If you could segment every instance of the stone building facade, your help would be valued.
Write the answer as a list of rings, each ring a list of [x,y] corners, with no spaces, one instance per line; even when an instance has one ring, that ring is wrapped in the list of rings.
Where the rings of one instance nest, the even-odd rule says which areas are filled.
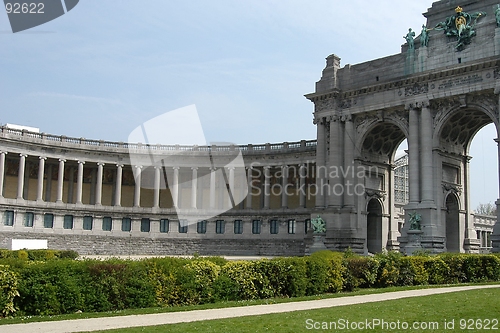
[[[0,134],[0,207],[4,220],[0,227],[0,247],[8,247],[12,238],[47,239],[50,248],[72,248],[83,254],[157,254],[302,255],[307,253],[312,241],[310,221],[319,215],[326,223],[325,247],[336,250],[350,249],[364,254],[390,250],[422,249],[432,251],[477,252],[492,245],[494,251],[500,250],[500,224],[486,217],[474,217],[470,204],[468,153],[470,142],[479,129],[492,122],[499,129],[500,61],[500,25],[495,16],[497,1],[468,1],[458,4],[454,1],[437,1],[425,14],[427,23],[420,36],[402,46],[401,53],[361,64],[340,66],[340,57],[331,54],[314,92],[305,96],[314,103],[314,123],[317,127],[317,140],[275,144],[235,146],[190,146],[108,142],[44,134],[2,127]],[[394,158],[396,149],[406,137],[408,141],[407,171]],[[241,152],[245,163],[243,170],[234,170],[229,161]],[[228,161],[216,167],[205,160],[206,154]],[[241,202],[224,195],[225,191],[245,195]],[[162,160],[145,167],[136,160]],[[418,223],[410,223],[410,216],[418,216]],[[207,218],[199,219],[200,206]]]

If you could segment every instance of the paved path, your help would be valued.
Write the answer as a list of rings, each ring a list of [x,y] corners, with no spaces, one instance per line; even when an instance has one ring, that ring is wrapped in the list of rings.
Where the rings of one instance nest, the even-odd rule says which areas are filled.
[[[482,285],[478,286],[468,286],[413,290],[357,296],[350,296],[327,299],[276,304],[248,306],[229,308],[153,314],[84,319],[7,325],[0,325],[0,333],[60,333],[93,331],[120,328],[149,326],[218,319],[286,312],[334,307],[339,306],[399,299],[410,297],[423,296],[478,289],[493,288],[500,288],[500,285]]]

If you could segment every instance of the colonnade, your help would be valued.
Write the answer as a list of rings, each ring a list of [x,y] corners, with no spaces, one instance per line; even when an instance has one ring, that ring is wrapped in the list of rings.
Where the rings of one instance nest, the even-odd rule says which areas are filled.
[[[235,179],[235,168],[231,166],[225,169],[224,180],[214,167],[156,166],[152,167],[134,166],[130,167],[122,163],[112,163],[116,167],[113,171],[112,198],[105,201],[112,206],[123,206],[124,185],[123,178],[125,169],[130,173],[133,167],[134,178],[133,187],[128,193],[133,193],[132,207],[152,208],[215,209],[217,205],[230,208],[267,209],[305,208],[313,195],[308,187],[314,180],[310,173],[313,164],[305,163],[298,165],[263,165],[246,167],[246,180],[239,177]],[[54,202],[80,205],[91,204],[98,206],[103,205],[103,179],[105,167],[109,168],[110,163],[76,160],[54,157],[50,157],[50,164],[47,156],[36,156],[38,167],[36,190],[28,189],[28,184],[30,169],[27,162],[36,163],[32,155],[0,151],[0,198],[4,196],[7,154],[12,161],[18,157],[17,187],[15,196],[9,196],[18,200],[28,200],[28,196],[40,203],[51,202],[53,168],[58,167]],[[247,185],[249,193],[241,204],[234,201],[231,195],[224,196],[223,203],[218,191],[236,188],[243,190]],[[92,181],[89,200],[84,200],[84,172],[85,168],[93,168]],[[170,191],[171,207],[160,207],[160,196],[166,188]],[[152,190],[152,205],[141,205],[141,197],[144,193],[141,189]],[[186,200],[181,205],[183,190],[190,192],[189,204]],[[206,204],[201,202],[204,189],[209,197]],[[272,179],[279,172],[279,183],[270,184]],[[185,179],[186,173],[190,172],[189,183],[181,180],[181,173]],[[290,206],[290,196],[298,196]],[[292,185],[289,180],[290,176],[297,178]],[[202,182],[207,179],[208,188]],[[297,169],[290,174],[292,168]],[[67,198],[63,197],[67,190]],[[169,180],[165,179],[168,172]],[[146,201],[151,202],[151,197]]]

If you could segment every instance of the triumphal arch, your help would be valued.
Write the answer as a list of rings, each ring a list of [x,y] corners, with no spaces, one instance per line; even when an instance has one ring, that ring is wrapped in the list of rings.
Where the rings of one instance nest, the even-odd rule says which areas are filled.
[[[332,54],[328,57],[321,78],[316,84],[316,91],[305,96],[315,105],[314,122],[317,127],[316,209],[313,215],[320,215],[327,223],[325,244],[332,249],[351,249],[374,253],[385,249],[411,252],[420,249],[436,252],[448,251],[475,252],[479,249],[479,241],[473,228],[472,211],[470,206],[469,147],[474,135],[485,125],[493,123],[499,131],[500,60],[500,6],[498,0],[479,1],[437,1],[424,15],[428,21],[421,28],[420,34],[411,29],[404,37],[407,41],[402,47],[401,53],[361,64],[340,66],[340,57]],[[405,224],[398,224],[395,209],[394,157],[396,149],[406,138],[408,143],[409,202],[404,208]],[[493,251],[500,251],[500,223],[497,223],[492,236]],[[493,156],[490,163],[498,163],[498,156]]]

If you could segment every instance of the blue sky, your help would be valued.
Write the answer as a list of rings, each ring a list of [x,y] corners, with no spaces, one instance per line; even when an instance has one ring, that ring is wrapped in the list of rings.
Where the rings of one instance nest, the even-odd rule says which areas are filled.
[[[224,141],[241,144],[292,141],[315,138],[316,132],[312,122],[313,105],[302,95],[312,92],[325,64],[325,57],[333,52],[342,58],[341,65],[360,63],[399,52],[409,26],[418,32],[425,19],[422,15],[434,2],[408,0],[367,2],[363,0],[340,1],[258,0],[251,1],[235,0],[192,1],[164,0],[133,1],[129,0],[82,0],[73,10],[56,20],[21,33],[12,34],[5,11],[0,11],[0,123],[12,123],[38,127],[42,132],[114,141],[126,141],[129,133],[138,125],[165,112],[196,103],[208,142]],[[493,131],[480,133],[473,143],[472,157],[473,208],[480,202],[494,201],[498,196],[498,182],[492,182],[490,177],[498,178],[496,145],[492,140],[496,135]]]

